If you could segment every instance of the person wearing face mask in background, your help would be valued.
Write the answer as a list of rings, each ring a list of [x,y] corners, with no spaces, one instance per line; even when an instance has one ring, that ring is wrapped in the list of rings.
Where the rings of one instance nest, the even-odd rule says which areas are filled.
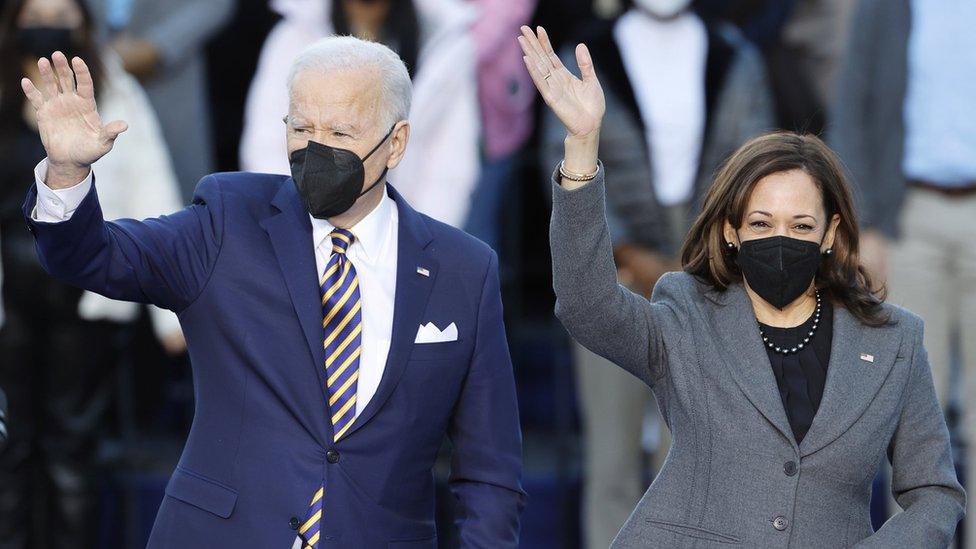
[[[689,0],[635,0],[618,19],[598,22],[580,31],[578,38],[589,45],[607,94],[607,114],[600,141],[604,164],[614,176],[607,181],[608,216],[613,239],[615,260],[621,282],[639,294],[648,295],[662,273],[678,268],[677,253],[688,229],[694,210],[721,161],[745,141],[773,127],[773,111],[761,57],[730,24],[700,19]],[[583,433],[584,463],[583,511],[586,547],[605,547],[626,519],[647,484],[640,437],[646,409],[652,411],[649,433],[659,440],[653,450],[653,469],[659,471],[670,443],[663,421],[650,402],[650,392],[614,365],[575,342],[573,349]],[[556,116],[549,112],[543,122],[543,165],[553,165],[561,158],[565,131]],[[573,57],[571,49],[561,52],[564,63]]]
[[[194,373],[195,417],[180,462],[170,480],[148,544],[150,548],[215,547],[305,548],[437,548],[433,468],[445,436],[453,443],[450,487],[455,497],[457,533],[463,547],[517,548],[524,493],[521,488],[521,439],[512,366],[506,342],[495,252],[473,237],[416,212],[386,180],[386,173],[402,160],[410,135],[411,84],[404,61],[386,46],[352,37],[328,37],[312,44],[295,59],[286,82],[290,100],[283,130],[292,176],[240,172],[208,175],[199,183],[193,205],[170,216],[144,220],[103,220],[92,162],[108,153],[127,126],[123,121],[103,122],[92,99],[89,71],[82,59],[67,60],[60,52],[40,61],[41,80],[21,84],[37,114],[48,157],[40,163],[23,211],[45,268],[65,281],[114,298],[152,303],[180,313]],[[65,211],[47,205],[53,195],[65,200]]]
[[[704,196],[702,206],[681,248],[681,271],[664,274],[649,300],[618,284],[606,211],[606,181],[615,176],[598,160],[600,142],[607,102],[592,55],[582,43],[575,50],[581,78],[574,77],[553,51],[546,30],[524,28],[520,38],[525,64],[545,101],[565,127],[564,156],[552,173],[553,207],[550,230],[556,315],[580,343],[631,373],[655,392],[674,439],[664,466],[614,540],[612,547],[716,548],[721,547],[947,547],[965,510],[966,495],[955,475],[947,428],[937,399],[922,338],[923,324],[918,315],[884,302],[858,259],[858,226],[851,189],[839,159],[818,137],[787,132],[766,134],[746,142],[723,163]],[[872,480],[886,457],[893,470],[892,492],[903,510],[874,532],[869,513]]]
[[[5,155],[0,167],[0,249],[2,253],[4,325],[0,333],[0,385],[7,389],[15,422],[10,425],[10,447],[0,455],[0,548],[91,547],[98,523],[96,509],[102,489],[96,464],[97,444],[104,430],[123,353],[140,363],[157,361],[158,350],[117,344],[122,333],[133,333],[143,307],[72,288],[46,274],[37,259],[33,239],[22,221],[23,194],[34,176],[35,159],[44,149],[35,114],[20,89],[20,80],[25,74],[37,78],[37,59],[57,49],[91,59],[99,106],[106,115],[131,120],[135,130],[118,147],[120,155],[101,159],[94,165],[105,191],[99,196],[106,216],[143,218],[180,209],[179,187],[156,116],[139,84],[125,72],[116,53],[99,45],[86,4],[72,0],[12,0],[5,3],[0,20],[0,58],[9,61],[0,66],[0,148]],[[175,314],[151,306],[149,316],[159,342],[170,354],[181,355],[186,346]],[[59,210],[65,204],[54,202],[49,206]]]

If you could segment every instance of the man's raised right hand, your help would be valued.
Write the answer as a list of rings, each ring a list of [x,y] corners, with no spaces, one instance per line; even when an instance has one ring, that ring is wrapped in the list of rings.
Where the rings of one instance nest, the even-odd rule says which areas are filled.
[[[38,86],[27,78],[21,80],[22,89],[36,112],[38,128],[42,142],[48,154],[49,166],[45,184],[52,189],[66,188],[77,184],[87,177],[92,164],[111,150],[116,138],[128,128],[124,121],[115,121],[103,125],[97,110],[91,73],[82,59],[78,57],[73,58],[71,67],[64,53],[56,52],[52,56],[53,66],[47,58],[41,58],[38,62],[41,78]]]

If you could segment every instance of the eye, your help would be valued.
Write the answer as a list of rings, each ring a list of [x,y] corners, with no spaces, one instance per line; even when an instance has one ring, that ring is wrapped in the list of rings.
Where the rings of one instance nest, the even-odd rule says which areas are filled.
[[[812,231],[813,227],[807,224],[798,224],[793,228],[799,231],[805,231],[803,232]]]
[[[350,137],[349,135],[343,132],[338,131],[334,131],[333,130],[332,135],[337,138],[346,138]]]
[[[750,223],[751,228],[752,227],[759,228],[766,228],[770,226],[766,221],[758,220]]]

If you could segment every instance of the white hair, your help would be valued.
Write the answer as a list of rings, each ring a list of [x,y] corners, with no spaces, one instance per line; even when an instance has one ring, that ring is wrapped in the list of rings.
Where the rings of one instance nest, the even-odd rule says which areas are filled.
[[[385,45],[349,36],[331,36],[316,41],[300,53],[293,63],[287,81],[289,97],[291,97],[293,84],[298,74],[306,70],[316,70],[324,73],[333,70],[350,70],[368,68],[378,72],[378,84],[380,88],[380,117],[387,127],[407,118],[410,110],[412,88],[410,78],[405,64],[397,54]]]

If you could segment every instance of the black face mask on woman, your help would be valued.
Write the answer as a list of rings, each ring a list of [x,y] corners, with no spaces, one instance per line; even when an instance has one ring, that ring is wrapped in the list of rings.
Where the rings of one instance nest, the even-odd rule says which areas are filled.
[[[29,54],[37,58],[49,57],[56,51],[61,51],[70,60],[76,53],[76,46],[73,39],[74,29],[66,27],[27,27],[18,29],[17,40],[24,53]]]
[[[823,258],[819,243],[782,236],[764,238],[742,241],[735,260],[750,288],[766,301],[778,309],[782,309],[799,297],[808,289],[818,270]]]
[[[364,163],[386,140],[392,134],[395,124],[383,138],[364,158],[360,159],[355,152],[309,141],[307,147],[296,151],[290,157],[291,174],[310,214],[317,219],[327,219],[344,213],[350,209],[360,197],[367,193],[384,179],[388,169],[384,169],[378,178],[364,190],[365,168]]]

